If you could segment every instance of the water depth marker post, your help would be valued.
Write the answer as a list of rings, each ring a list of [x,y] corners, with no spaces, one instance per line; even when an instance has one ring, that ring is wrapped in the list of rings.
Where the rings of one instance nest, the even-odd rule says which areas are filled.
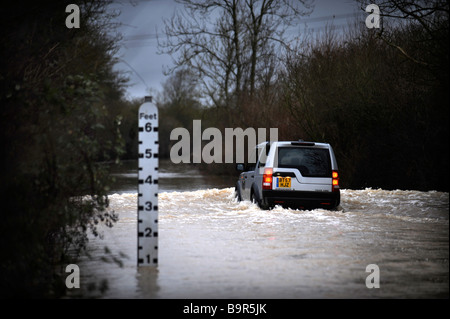
[[[159,165],[158,156],[159,145],[158,138],[158,108],[152,102],[152,97],[145,97],[144,103],[139,107],[139,117],[138,121],[139,133],[138,139],[139,143],[138,148],[138,213],[138,238],[137,242],[138,248],[137,258],[138,266],[157,266],[158,262],[158,163]]]

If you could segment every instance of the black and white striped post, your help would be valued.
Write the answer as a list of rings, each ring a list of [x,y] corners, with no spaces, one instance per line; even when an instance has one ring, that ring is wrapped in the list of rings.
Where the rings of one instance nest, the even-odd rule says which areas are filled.
[[[137,256],[138,266],[157,266],[158,262],[158,162],[158,151],[159,147],[158,136],[158,109],[156,105],[152,103],[152,97],[145,97],[144,103],[139,108],[139,122],[138,152],[139,156],[138,163],[138,239],[138,252]]]

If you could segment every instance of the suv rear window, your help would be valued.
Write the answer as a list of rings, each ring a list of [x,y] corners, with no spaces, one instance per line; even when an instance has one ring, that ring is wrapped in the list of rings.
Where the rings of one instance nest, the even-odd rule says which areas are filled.
[[[302,176],[307,177],[331,177],[331,163],[329,149],[318,148],[296,147],[278,147],[278,168],[295,168],[299,170]]]

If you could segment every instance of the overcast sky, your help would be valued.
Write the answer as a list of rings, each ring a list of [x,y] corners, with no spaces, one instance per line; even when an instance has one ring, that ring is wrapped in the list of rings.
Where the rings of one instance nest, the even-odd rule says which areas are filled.
[[[162,84],[166,78],[163,73],[164,68],[172,65],[171,56],[157,54],[157,47],[156,32],[163,38],[163,20],[171,17],[176,9],[183,9],[173,0],[123,0],[119,3],[114,3],[113,7],[120,10],[122,14],[116,19],[123,24],[119,30],[123,36],[118,56],[121,62],[117,64],[116,69],[129,72],[130,81],[127,93],[128,98],[141,97],[148,95],[153,95],[157,92],[162,90]],[[328,23],[339,27],[347,24],[355,13],[362,12],[355,0],[315,0],[315,8],[310,16],[304,18],[298,27],[299,34],[306,24],[309,29],[320,30]]]

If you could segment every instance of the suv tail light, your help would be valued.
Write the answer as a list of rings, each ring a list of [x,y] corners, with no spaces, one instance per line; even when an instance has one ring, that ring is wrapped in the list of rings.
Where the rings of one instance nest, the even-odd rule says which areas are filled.
[[[262,188],[265,190],[270,190],[272,189],[273,175],[273,169],[271,168],[265,168],[264,170]]]
[[[339,175],[337,170],[333,170],[332,173],[332,191],[335,192],[339,191]]]

